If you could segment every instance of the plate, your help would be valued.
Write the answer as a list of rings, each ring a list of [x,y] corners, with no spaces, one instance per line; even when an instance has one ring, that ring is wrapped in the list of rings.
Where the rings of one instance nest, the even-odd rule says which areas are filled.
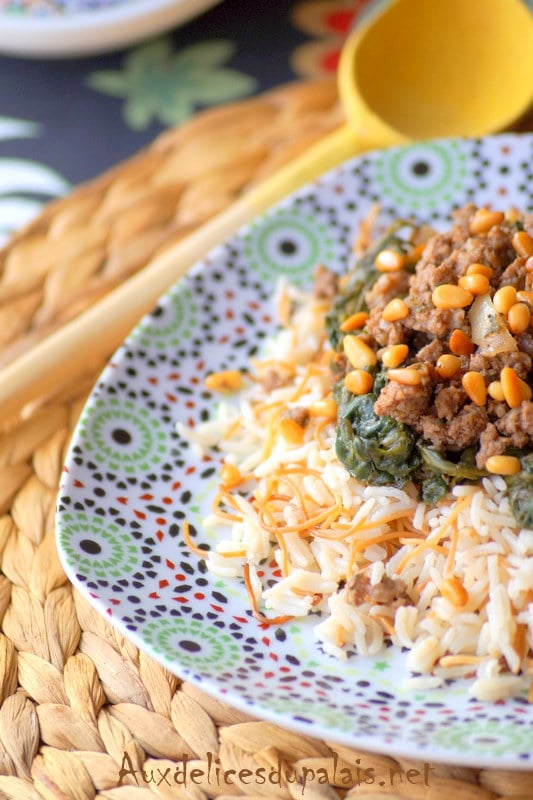
[[[340,267],[348,261],[356,230],[372,204],[380,203],[384,220],[410,214],[440,229],[449,227],[449,209],[469,201],[499,207],[533,208],[533,135],[504,135],[475,140],[449,139],[373,152],[345,163],[281,203],[216,250],[173,287],[120,348],[101,377],[82,414],[70,449],[58,501],[57,536],[61,559],[72,582],[122,633],[172,672],[241,710],[302,733],[370,751],[458,764],[531,768],[533,760],[533,707],[524,695],[489,705],[468,695],[468,684],[458,680],[439,689],[410,692],[399,687],[406,672],[403,654],[392,646],[376,658],[349,657],[345,663],[322,653],[312,634],[312,620],[264,628],[251,615],[245,590],[239,583],[212,577],[181,538],[185,518],[197,531],[197,543],[215,544],[202,527],[202,518],[209,511],[217,465],[216,452],[201,460],[175,430],[177,420],[190,425],[209,416],[217,399],[202,386],[205,371],[243,368],[276,329],[272,304],[273,289],[281,274],[297,285],[308,286],[317,263]]]
[[[32,57],[72,57],[99,54],[130,45],[187,21],[216,5],[221,0],[36,0],[32,3],[21,0],[0,0],[0,52],[9,55]]]

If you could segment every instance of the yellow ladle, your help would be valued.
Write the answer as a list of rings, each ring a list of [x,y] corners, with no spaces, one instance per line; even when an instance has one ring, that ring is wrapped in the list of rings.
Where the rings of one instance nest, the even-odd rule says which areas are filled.
[[[341,54],[338,72],[338,86],[347,124],[317,144],[276,176],[263,189],[268,196],[268,204],[346,159],[370,148],[405,144],[417,140],[451,136],[481,136],[507,128],[528,110],[533,100],[533,15],[522,0],[394,0],[375,4],[373,13],[348,36]]]
[[[49,391],[83,371],[84,361],[78,354],[88,349],[94,358],[109,356],[143,315],[149,312],[166,289],[213,248],[285,195],[364,149],[444,136],[478,136],[504,129],[527,110],[533,98],[533,18],[521,0],[394,0],[374,6],[373,14],[349,35],[341,56],[339,71],[339,90],[348,123],[236,200],[229,208],[172,247],[93,306],[44,339],[0,373],[0,414],[5,417],[20,410],[24,403]]]

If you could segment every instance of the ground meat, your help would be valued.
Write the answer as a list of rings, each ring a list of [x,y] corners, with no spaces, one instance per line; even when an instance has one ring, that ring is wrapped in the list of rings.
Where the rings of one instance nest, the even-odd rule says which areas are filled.
[[[527,380],[528,374],[530,373],[532,365],[532,358],[526,353],[518,351],[487,356],[477,352],[470,357],[469,370],[480,372],[484,377],[487,384],[494,380],[499,379],[500,373],[503,367],[507,366],[512,367],[523,380]]]
[[[387,576],[383,576],[380,582],[374,585],[372,584],[368,575],[366,572],[360,572],[352,577],[347,584],[345,588],[345,595],[347,602],[355,606],[359,606],[365,603],[369,603],[375,605],[384,605],[388,607],[396,607],[410,604],[411,601],[407,593],[405,584],[400,580],[393,580]]]
[[[269,392],[284,385],[287,380],[282,374],[273,368],[269,368],[263,373],[259,379],[261,386],[268,392]]]
[[[376,308],[383,309],[388,302],[396,297],[406,295],[409,287],[409,274],[402,270],[397,272],[382,274],[375,282],[371,290],[366,293],[365,298],[365,302],[370,310]]]
[[[467,400],[467,396],[463,388],[452,384],[443,388],[436,392],[435,401],[435,409],[438,417],[450,421],[458,412],[460,408],[464,405]]]
[[[449,436],[448,448],[452,451],[459,451],[476,443],[488,422],[487,414],[484,408],[471,403],[464,406],[462,410],[453,418],[448,427],[448,438]]]
[[[337,383],[344,378],[346,374],[351,368],[347,358],[343,353],[335,353],[330,357],[329,364],[329,368],[332,378],[332,383]]]
[[[405,343],[407,339],[406,327],[404,321],[386,322],[382,317],[382,308],[375,308],[370,311],[369,319],[366,324],[366,329],[371,335],[378,346],[383,347],[398,344]]]
[[[420,348],[416,354],[416,360],[422,362],[428,362],[436,365],[438,359],[446,350],[444,343],[438,339],[434,339]],[[416,349],[416,341],[414,345]]]
[[[498,431],[508,437],[511,444],[519,448],[525,447],[529,445],[533,445],[533,402],[529,401],[524,401],[516,408],[510,409],[502,418],[495,423]]]
[[[477,443],[480,435],[488,423],[486,410],[470,402],[462,408],[459,412],[449,423],[433,415],[424,416],[416,420],[413,425],[414,429],[439,450],[449,450],[453,452],[460,451]]]
[[[302,427],[306,427],[308,423],[310,418],[310,414],[308,409],[304,407],[299,406],[295,406],[287,409],[282,416],[289,418],[296,422],[296,423]]]
[[[526,270],[525,268],[526,258],[522,257],[516,259],[506,268],[501,276],[500,285],[511,285],[515,287],[517,291],[525,289],[526,277]]]
[[[484,468],[488,458],[494,455],[499,455],[503,453],[510,444],[510,439],[499,435],[498,431],[493,423],[489,423],[481,433],[479,447],[476,457],[476,466],[480,469]]]
[[[382,389],[374,405],[374,412],[380,416],[392,416],[398,421],[414,427],[422,415],[428,411],[432,394],[432,382],[431,378],[432,372],[430,365],[421,365],[422,380],[420,384],[413,386],[405,385],[396,381],[391,380]]]
[[[314,278],[314,293],[317,298],[330,300],[334,298],[338,290],[338,276],[333,272],[321,264],[315,271]]]

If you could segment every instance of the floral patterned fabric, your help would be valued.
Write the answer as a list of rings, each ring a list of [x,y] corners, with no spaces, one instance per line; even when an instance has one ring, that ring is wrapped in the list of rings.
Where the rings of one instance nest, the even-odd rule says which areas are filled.
[[[37,213],[43,203],[70,190],[75,184],[89,179],[141,149],[167,127],[181,123],[201,109],[245,98],[297,78],[334,72],[339,51],[345,35],[370,0],[262,0],[226,0],[184,25],[123,51],[93,57],[43,60],[0,55],[0,243]],[[69,4],[48,0],[0,0],[0,12],[16,15],[60,11]]]

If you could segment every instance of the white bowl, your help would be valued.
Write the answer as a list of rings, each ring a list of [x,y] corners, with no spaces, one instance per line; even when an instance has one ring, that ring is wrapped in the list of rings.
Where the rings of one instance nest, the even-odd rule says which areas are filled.
[[[16,14],[0,7],[0,54],[43,58],[58,57],[72,57],[99,54],[128,46],[185,22],[217,4],[221,0],[117,0],[116,4],[110,7],[90,10],[76,9],[48,13],[42,16],[31,10]]]

